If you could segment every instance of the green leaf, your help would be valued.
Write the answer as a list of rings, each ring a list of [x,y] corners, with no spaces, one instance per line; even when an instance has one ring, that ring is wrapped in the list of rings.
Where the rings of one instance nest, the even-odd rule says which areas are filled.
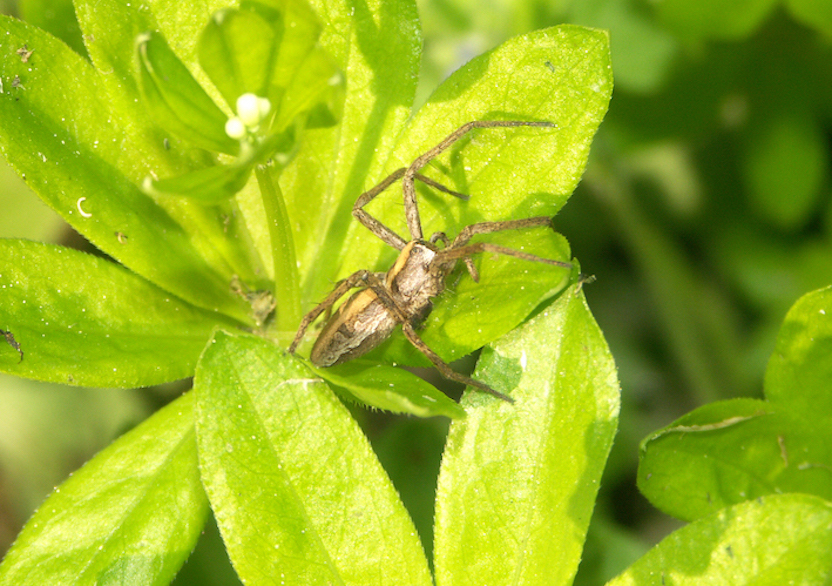
[[[207,503],[199,478],[193,423],[193,398],[191,393],[180,398],[122,437],[86,464],[49,497],[26,525],[0,567],[0,584],[9,586],[25,584],[168,584],[192,550],[205,522]]]
[[[829,385],[832,378],[832,287],[827,287],[807,294],[800,298],[789,311],[781,327],[776,344],[766,371],[764,384],[767,398],[772,402],[784,405],[796,414],[816,421],[819,430],[829,431],[832,420],[832,395],[829,391]]]
[[[601,475],[616,429],[619,406],[619,389],[614,362],[577,286],[571,288],[542,313],[495,344],[481,359],[474,376],[516,399],[514,406],[471,391],[463,400],[468,418],[452,422],[437,488],[435,560],[436,584],[514,584],[570,584],[578,566]]]
[[[341,84],[343,80],[331,57],[322,50],[318,49],[309,53],[301,64],[287,89],[280,104],[280,109],[274,123],[275,129],[281,129],[287,126],[304,112],[312,112],[316,106],[326,109],[316,117],[325,121],[324,111],[328,113],[335,123],[334,117],[341,114],[333,110],[340,110],[340,103],[343,97]],[[313,118],[311,126],[322,124],[317,119]]]
[[[424,169],[425,175],[471,197],[469,201],[451,201],[445,196],[421,199],[419,207],[425,234],[441,231],[454,235],[465,225],[479,221],[495,221],[545,215],[554,216],[565,203],[582,176],[593,137],[607,110],[613,84],[607,32],[566,25],[532,32],[509,40],[495,49],[477,57],[449,77],[416,114],[402,135],[386,167],[389,172],[407,165],[465,123],[474,120],[521,120],[548,121],[557,125],[553,128],[496,128],[475,130]],[[369,206],[382,222],[406,235],[399,194],[394,189]],[[354,227],[363,242],[377,240],[358,224]]]
[[[807,294],[790,311],[782,327],[766,374],[765,385],[766,401],[744,399],[709,404],[689,413],[669,426],[650,435],[642,442],[638,478],[639,488],[655,506],[679,519],[693,520],[733,504],[771,494],[801,491],[832,500],[832,402],[828,391],[832,374],[832,287]]]
[[[198,309],[161,290],[115,263],[71,249],[29,241],[0,239],[0,286],[3,301],[0,305],[0,328],[11,332],[24,354],[23,359],[8,345],[0,345],[0,370],[14,375],[48,381],[95,387],[125,387],[148,386],[192,376],[197,359],[216,324],[232,327],[233,322],[221,316]]]
[[[41,29],[50,33],[68,44],[73,50],[81,55],[85,55],[86,51],[74,9],[72,0],[20,0],[17,6],[21,19]]]
[[[235,110],[237,98],[244,93],[252,93],[258,96],[272,98],[268,93],[275,60],[283,35],[282,19],[277,21],[275,27],[253,11],[230,9],[223,9],[214,14],[201,35],[198,45],[199,62],[230,107]]]
[[[331,391],[304,366],[267,341],[254,337],[237,337],[219,331],[203,355],[194,380],[197,397],[197,432],[203,481],[234,567],[244,582],[283,581],[288,584],[334,583],[353,584],[431,584],[428,567],[413,525],[360,429]]]
[[[827,183],[830,175],[825,137],[811,113],[790,106],[788,112],[780,112],[767,116],[748,131],[748,142],[743,159],[743,173],[753,208],[767,221],[778,228],[794,231],[810,220]]]
[[[243,164],[237,164],[225,165],[219,164],[178,176],[157,180],[150,180],[145,187],[146,191],[158,195],[185,196],[204,205],[213,205],[218,204],[231,198],[245,186],[252,172],[251,165]]]
[[[638,487],[654,506],[680,519],[693,520],[730,505],[771,493],[786,470],[780,456],[780,445],[777,438],[789,425],[766,401],[739,399],[708,404],[688,414],[646,438],[642,443],[638,476]]]
[[[234,273],[243,278],[253,274],[252,262],[235,239],[210,237],[222,233],[221,211],[210,217],[201,206],[170,202],[173,216],[140,191],[137,183],[147,175],[146,169],[140,179],[126,175],[125,168],[148,161],[122,131],[119,112],[114,110],[101,79],[86,61],[52,37],[21,22],[3,17],[0,26],[5,32],[0,39],[0,49],[11,54],[25,43],[36,51],[25,65],[17,59],[0,60],[0,77],[7,80],[19,74],[22,86],[0,94],[0,150],[42,199],[98,247],[150,281],[203,308],[219,311],[246,320],[245,305],[231,293],[229,284]],[[188,215],[187,227],[179,222]],[[161,137],[158,150],[163,151]]]
[[[303,147],[294,161],[281,175],[281,187],[286,199],[293,229],[302,284],[302,299],[310,304],[326,295],[342,268],[339,258],[351,221],[351,209],[355,200],[372,178],[381,177],[384,163],[404,123],[411,115],[411,106],[418,79],[421,45],[417,10],[414,0],[374,0],[358,4],[348,1],[316,0],[311,3],[317,13],[325,16],[327,26],[321,33],[319,44],[346,76],[340,126],[305,133]]]
[[[786,5],[793,17],[797,20],[815,28],[824,33],[828,36],[832,34],[832,6],[825,0],[787,0]]]
[[[678,586],[710,584],[729,584],[733,586],[779,586],[783,584],[827,584],[832,578],[829,561],[832,556],[832,507],[829,502],[809,495],[786,494],[770,496],[734,506],[699,520],[671,534],[622,574],[609,582],[607,586],[662,586],[669,583]]]
[[[666,0],[655,5],[659,18],[679,36],[693,41],[703,39],[739,40],[752,34],[776,5],[776,0]]]
[[[136,42],[136,50],[139,67],[139,77],[145,105],[159,126],[199,147],[212,151],[236,155],[239,150],[239,143],[228,136],[224,128],[228,118],[214,102],[170,48],[164,38],[157,32],[148,32],[139,36]]]
[[[346,395],[348,399],[357,400],[363,404],[396,413],[405,413],[421,417],[445,416],[455,419],[465,417],[465,411],[455,402],[432,385],[408,371],[359,359],[329,368],[310,368],[317,374]]]

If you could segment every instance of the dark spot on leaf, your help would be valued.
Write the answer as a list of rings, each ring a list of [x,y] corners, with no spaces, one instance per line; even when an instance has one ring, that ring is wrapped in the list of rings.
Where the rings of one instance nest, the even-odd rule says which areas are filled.
[[[24,353],[19,343],[15,338],[12,332],[4,330],[0,330],[0,334],[2,334],[9,345],[16,350],[17,350],[20,356],[20,362],[22,362],[24,355]]]

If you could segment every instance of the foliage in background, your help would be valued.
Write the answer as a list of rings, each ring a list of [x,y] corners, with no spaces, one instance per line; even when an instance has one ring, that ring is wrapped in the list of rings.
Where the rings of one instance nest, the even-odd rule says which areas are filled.
[[[237,8],[213,4],[78,2],[75,6],[87,53],[80,56],[41,29],[4,17],[0,52],[16,56],[1,62],[0,150],[32,188],[107,259],[62,246],[17,239],[0,240],[1,323],[0,368],[7,373],[48,382],[101,387],[152,386],[194,375],[194,386],[96,455],[53,493],[28,522],[0,565],[0,583],[169,583],[189,556],[212,510],[234,569],[243,582],[429,584],[434,580],[418,532],[359,426],[327,384],[302,360],[283,350],[302,314],[341,276],[391,259],[380,243],[348,219],[356,194],[410,161],[468,120],[548,120],[552,126],[508,128],[470,135],[422,171],[471,196],[471,202],[449,204],[425,192],[421,209],[425,230],[454,234],[471,222],[556,214],[578,183],[612,89],[607,36],[601,31],[568,25],[529,33],[473,60],[443,83],[413,117],[409,111],[418,75],[419,34],[414,5],[404,1],[363,7],[325,3],[313,9],[298,0],[246,0]],[[447,360],[487,345],[475,376],[514,395],[516,405],[477,395],[464,398],[465,410],[430,385],[384,364],[414,360],[394,344],[367,358],[369,367],[336,370],[332,379],[349,398],[400,412],[456,418],[440,475],[434,556],[437,581],[454,582],[473,569],[504,577],[507,563],[523,574],[574,576],[617,421],[618,386],[611,355],[582,298],[580,277],[491,258],[481,265],[477,289],[461,283],[454,294],[442,297],[422,334]],[[498,242],[552,258],[571,258],[564,238],[540,227],[528,235],[495,235]],[[476,497],[482,486],[504,495],[500,523]],[[372,213],[401,231],[398,206],[373,202]],[[552,530],[565,526],[557,559],[548,555]],[[569,452],[571,467],[561,466],[561,452]],[[486,522],[491,544],[481,542]],[[514,272],[529,274],[518,285]]]
[[[829,196],[830,34],[832,19],[822,3],[761,1],[724,3],[677,0],[648,5],[632,0],[562,3],[513,0],[500,3],[456,0],[421,4],[426,56],[416,100],[421,103],[447,72],[512,35],[566,21],[610,29],[617,88],[609,114],[595,142],[584,183],[556,221],[588,271],[600,279],[584,289],[620,366],[624,397],[622,425],[593,522],[577,582],[599,584],[623,569],[665,531],[633,494],[638,440],[695,406],[717,400],[759,394],[765,364],[775,347],[775,336],[789,307],[804,293],[832,283],[831,201]],[[711,578],[738,585],[750,576],[740,559],[767,570],[764,583],[778,584],[804,570],[805,583],[817,583],[828,569],[821,564],[829,557],[828,504],[814,496],[762,496],[783,490],[827,496],[829,438],[818,415],[826,398],[823,385],[813,386],[772,376],[768,366],[766,399],[710,404],[650,435],[644,446],[640,485],[657,506],[681,519],[698,519],[666,540],[614,583],[684,583]],[[435,473],[446,430],[441,422],[388,421],[357,414],[370,422],[367,432],[423,535],[429,534]],[[796,305],[781,332],[777,347],[804,347],[821,369],[831,361],[824,343],[813,346],[800,326],[829,295],[819,291]],[[759,429],[763,434],[757,452],[741,457],[729,476],[708,457],[745,440]],[[198,570],[207,550],[199,549],[180,579]],[[680,504],[661,500],[668,490],[684,494]],[[821,400],[809,424],[805,400]],[[789,549],[796,531],[804,531],[803,548]],[[792,367],[806,363],[800,352],[792,354]],[[755,536],[764,536],[766,549],[754,544]],[[696,461],[692,471],[677,463]],[[753,475],[765,469],[763,481]]]
[[[601,511],[594,520],[580,583],[598,583],[627,565],[639,551],[639,541],[653,542],[673,526],[653,514],[633,490],[639,441],[657,428],[685,426],[685,419],[667,424],[695,406],[736,397],[762,397],[763,376],[784,318],[798,297],[832,283],[832,211],[829,133],[832,116],[831,15],[826,2],[727,2],[604,0],[585,2],[475,2],[425,2],[422,11],[429,67],[424,70],[440,77],[442,70],[518,31],[564,21],[610,29],[616,87],[609,113],[595,141],[585,180],[556,221],[581,256],[583,270],[599,276],[586,293],[620,367],[623,395],[621,426],[601,494]],[[755,464],[768,471],[764,485],[783,490],[769,475],[797,474],[792,443],[830,452],[828,433],[808,442],[803,432],[789,442],[775,434]],[[722,483],[728,480],[712,468],[678,466],[682,453],[666,473]],[[730,444],[703,431],[697,458],[713,457],[716,445],[728,450]],[[802,474],[820,476],[819,480],[790,488],[819,494],[812,484],[830,485],[819,459]],[[712,489],[704,496],[704,486],[689,486],[681,495],[720,500]],[[718,402],[709,423],[732,417]],[[782,442],[790,465],[783,472]],[[641,467],[640,479],[656,470]],[[693,517],[662,507],[682,519]],[[655,491],[649,497],[661,507]],[[800,424],[817,428],[800,417]]]

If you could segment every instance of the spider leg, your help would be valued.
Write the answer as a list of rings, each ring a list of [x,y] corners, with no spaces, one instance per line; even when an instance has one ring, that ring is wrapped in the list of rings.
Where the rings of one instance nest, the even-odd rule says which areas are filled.
[[[478,283],[479,277],[470,255],[488,251],[536,262],[542,262],[571,269],[571,264],[560,261],[556,261],[493,244],[483,243],[467,245],[472,237],[479,234],[486,234],[506,230],[545,226],[551,226],[551,217],[534,217],[525,219],[496,222],[485,222],[469,225],[462,230],[450,245],[438,253],[436,261],[438,265],[446,267],[452,262],[463,259],[473,280]]]
[[[485,234],[508,230],[521,229],[546,226],[552,227],[552,218],[545,216],[515,220],[476,223],[463,228],[451,244],[450,248],[455,248],[467,244],[474,235]]]
[[[567,262],[549,259],[491,243],[482,242],[455,248],[443,249],[437,253],[438,262],[443,264],[473,255],[485,252],[490,252],[510,256],[528,261],[539,262],[555,266],[566,268],[572,268],[572,264]]]
[[[419,171],[434,158],[440,154],[470,131],[477,128],[516,127],[524,126],[539,127],[555,127],[554,123],[542,121],[487,121],[481,120],[468,122],[457,129],[449,135],[441,142],[415,159],[403,174],[403,192],[407,225],[413,239],[423,239],[423,234],[415,194],[415,179]]]
[[[412,325],[408,321],[402,324],[403,333],[411,343],[415,347],[427,357],[444,377],[451,380],[470,386],[477,388],[498,398],[510,403],[514,403],[514,399],[496,390],[481,382],[456,372],[432,350],[428,347],[425,343],[417,334]]]
[[[296,334],[288,349],[289,353],[294,353],[301,340],[302,340],[309,326],[319,315],[325,311],[330,310],[337,301],[350,290],[366,283],[371,278],[372,274],[369,270],[359,270],[337,284],[335,288],[325,299],[312,310],[306,314],[301,321]]]
[[[400,168],[392,173],[378,184],[369,190],[361,194],[354,204],[352,212],[353,216],[374,234],[387,244],[399,250],[403,249],[407,242],[402,237],[379,221],[362,208],[366,205],[396,181],[405,175],[407,168]],[[415,173],[414,178],[419,180],[431,187],[464,200],[470,199],[467,195],[454,191],[439,183],[419,173]]]
[[[416,173],[414,177],[429,186],[458,198],[466,201],[470,199],[470,196],[450,189],[442,184],[437,182],[422,174]]]
[[[401,168],[392,173],[373,188],[361,194],[354,204],[352,212],[353,216],[374,234],[387,244],[398,250],[402,250],[407,243],[401,236],[380,222],[362,208],[371,201],[393,183],[402,177],[407,169]]]
[[[433,244],[441,241],[446,248],[450,246],[451,242],[444,232],[436,232],[430,237],[429,242]],[[470,257],[466,257],[463,259],[470,275],[475,282],[478,282],[479,276],[476,268],[474,265],[473,261]]]

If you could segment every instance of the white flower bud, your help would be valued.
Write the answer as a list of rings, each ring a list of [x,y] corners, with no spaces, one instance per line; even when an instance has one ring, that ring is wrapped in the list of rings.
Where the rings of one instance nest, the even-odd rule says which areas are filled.
[[[247,131],[246,126],[240,118],[236,117],[230,117],[225,125],[225,132],[231,139],[240,140],[246,136]]]

